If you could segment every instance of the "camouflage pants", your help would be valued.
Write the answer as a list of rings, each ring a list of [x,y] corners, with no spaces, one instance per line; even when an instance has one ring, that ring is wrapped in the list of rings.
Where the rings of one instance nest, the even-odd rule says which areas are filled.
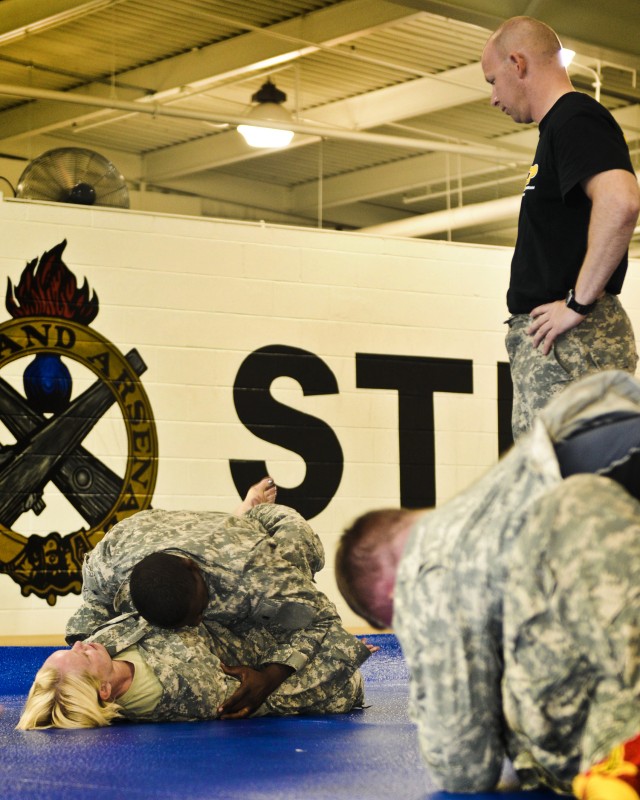
[[[634,374],[638,358],[631,323],[617,296],[607,294],[598,301],[594,310],[576,327],[569,330],[557,338],[550,353],[546,357],[539,348],[532,348],[532,338],[525,333],[532,320],[528,314],[513,315],[508,321],[509,330],[506,336],[506,346],[510,362],[513,390],[512,432],[515,441],[529,430],[536,415],[552,397],[572,382],[590,373],[603,370],[618,369]]]
[[[526,789],[541,783],[566,791],[573,776],[605,757],[613,747],[640,733],[640,504],[611,479],[585,474],[568,478],[535,505],[509,562],[510,576],[505,590],[504,613],[505,673],[503,683],[504,714],[511,735],[510,754]]]
[[[299,526],[286,525],[281,527],[272,535],[272,539],[280,556],[286,560],[299,570],[307,577],[311,579],[324,567],[324,548],[317,534],[307,525],[303,527]]]
[[[326,634],[320,652],[301,669],[290,676],[272,693],[252,716],[343,713],[364,705],[364,684],[361,672],[355,665],[362,660],[358,652],[359,646],[355,637],[345,635],[340,622],[336,621]],[[233,665],[242,664],[257,667],[262,663],[262,654],[273,646],[273,635],[264,628],[255,627],[239,635],[214,622],[206,622],[206,630],[213,640],[212,649],[224,663]],[[229,697],[237,687],[236,680],[230,679]]]

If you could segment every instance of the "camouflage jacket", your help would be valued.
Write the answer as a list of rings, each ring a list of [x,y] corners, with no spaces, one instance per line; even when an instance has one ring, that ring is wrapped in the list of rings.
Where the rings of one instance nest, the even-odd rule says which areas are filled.
[[[219,716],[217,710],[219,705],[234,692],[234,681],[224,673],[220,666],[220,660],[213,650],[211,638],[202,626],[171,631],[147,626],[143,636],[131,641],[130,630],[125,620],[116,621],[92,635],[89,639],[104,644],[112,656],[127,648],[131,644],[135,644],[142,658],[155,674],[162,687],[161,699],[153,711],[147,716],[135,716],[124,710],[124,716],[130,719],[140,719],[148,721],[190,721],[204,719],[213,719]]]
[[[553,443],[586,426],[591,419],[611,411],[626,410],[640,414],[640,384],[624,372],[603,372],[570,386],[540,413],[532,429],[484,477],[443,506],[420,517],[411,534],[399,566],[394,597],[394,625],[410,670],[410,715],[417,724],[422,754],[435,778],[449,791],[486,791],[497,785],[505,754],[517,764],[522,742],[510,737],[502,697],[503,665],[503,605],[506,579],[510,571],[509,555],[537,501],[562,482]],[[523,780],[526,787],[537,784],[529,771]]]
[[[201,512],[150,510],[132,516],[115,525],[86,557],[83,567],[83,603],[67,623],[67,641],[86,637],[100,625],[117,615],[135,610],[130,597],[129,577],[134,564],[152,552],[164,550],[187,555],[200,565],[211,598],[204,616],[204,625],[217,624],[241,637],[259,626],[270,632],[269,647],[262,655],[262,663],[279,662],[300,671],[319,651],[328,633],[334,638],[342,637],[346,652],[356,640],[359,653],[355,667],[369,656],[369,650],[343,629],[336,607],[313,583],[313,575],[324,563],[323,546],[304,518],[292,509],[279,505],[261,504],[239,517],[219,512]],[[144,636],[149,626],[145,621],[133,614],[121,622],[128,627],[132,638]]]
[[[129,626],[126,618],[112,620],[88,638],[103,643],[113,656],[135,643],[141,656],[159,680],[163,691],[160,700],[152,713],[142,715],[123,710],[126,718],[150,721],[188,721],[218,718],[218,706],[238,688],[238,680],[223,673],[220,661],[230,665],[243,664],[258,667],[262,653],[269,645],[270,634],[264,629],[256,629],[253,636],[237,637],[221,626],[213,624],[214,634],[203,625],[177,630],[169,630],[147,626],[143,636]],[[252,716],[316,713],[338,713],[348,711],[364,702],[362,675],[356,667],[360,653],[360,643],[352,636],[352,646],[344,650],[341,636],[337,648],[330,634],[321,654],[288,678],[270,695]]]
[[[534,504],[511,555],[504,603],[504,670],[502,694],[509,752],[525,787],[543,783],[559,791],[570,791],[571,778],[601,760],[615,747],[640,732],[640,639],[638,635],[640,610],[640,503],[614,480],[589,473],[571,476]]]

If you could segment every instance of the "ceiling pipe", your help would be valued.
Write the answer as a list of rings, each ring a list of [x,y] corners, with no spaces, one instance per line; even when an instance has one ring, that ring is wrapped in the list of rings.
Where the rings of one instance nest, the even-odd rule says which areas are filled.
[[[8,30],[0,34],[0,45],[5,45],[30,36],[48,31],[52,29],[121,3],[126,0],[87,0],[89,1],[59,12],[50,16],[35,20],[31,19],[25,24],[13,29]],[[20,11],[14,10],[14,14],[18,15]],[[6,14],[10,15],[9,9]],[[15,16],[12,21],[15,22]]]
[[[370,234],[407,237],[418,237],[462,228],[518,216],[522,195],[512,196],[476,204],[472,204],[451,209],[411,217],[400,220],[359,229],[359,232]]]
[[[324,138],[354,141],[409,149],[419,151],[456,153],[495,160],[506,160],[510,162],[528,162],[530,158],[513,149],[486,146],[482,147],[430,140],[371,133],[367,132],[305,124],[293,121],[285,123],[263,120],[261,126],[280,130],[285,127],[297,133]],[[247,115],[236,116],[225,114],[216,114],[165,107],[157,105],[102,97],[4,84],[0,84],[0,94],[48,101],[61,102],[109,110],[119,110],[156,116],[195,120],[218,124],[227,124],[235,126],[247,123]]]
[[[476,225],[484,224],[499,220],[518,216],[521,203],[522,195],[517,195],[498,199],[415,216],[364,228],[359,228],[359,232],[370,234],[406,237],[420,237]],[[640,182],[640,171],[636,171],[636,176]],[[634,231],[634,235],[640,231],[639,227]]]

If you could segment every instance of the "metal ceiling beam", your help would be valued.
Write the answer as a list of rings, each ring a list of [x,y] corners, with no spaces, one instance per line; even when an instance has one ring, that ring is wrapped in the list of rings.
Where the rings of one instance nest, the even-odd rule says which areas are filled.
[[[595,2],[577,2],[573,0],[391,0],[404,7],[424,11],[478,25],[493,30],[510,17],[520,15],[532,16],[548,24],[558,33],[564,44],[584,54],[632,67],[638,63],[638,43],[640,39],[640,14],[636,3],[630,3],[626,0],[609,0],[605,3]]]
[[[150,183],[164,183],[169,180],[211,170],[242,161],[268,155],[274,151],[251,148],[234,129],[182,144],[175,145],[147,154],[143,157],[143,178]],[[298,133],[287,148],[293,149],[317,141],[318,137]]]
[[[43,32],[104,9],[110,6],[124,2],[124,0],[37,0],[3,0],[0,17],[0,46]]]
[[[405,83],[375,91],[347,100],[330,103],[306,113],[302,128],[314,127],[315,137],[303,139],[295,138],[292,145],[301,146],[317,140],[318,135],[325,134],[326,138],[335,138],[332,132],[344,129],[346,139],[350,130],[356,133],[356,140],[366,141],[359,133],[370,128],[414,116],[423,115],[486,97],[488,102],[488,90],[479,64],[473,64],[436,75],[432,78],[421,78]],[[165,180],[205,169],[211,169],[258,156],[233,131],[170,147],[146,156],[146,179],[152,182]],[[473,145],[467,142],[450,142],[432,139],[432,150],[451,152],[473,152]],[[530,158],[530,152],[515,145],[505,145],[502,157],[525,162]],[[480,150],[486,152],[487,144],[477,144]],[[389,137],[384,143],[391,145],[393,141]],[[327,125],[326,129],[314,125]],[[416,137],[415,142],[423,141]]]
[[[190,89],[198,90],[254,72],[286,63],[324,48],[332,48],[367,34],[379,28],[411,17],[419,12],[403,13],[400,7],[385,0],[344,0],[344,2],[298,16],[292,19],[264,28],[253,28],[247,24],[248,32],[202,48],[195,53],[186,54],[171,59],[171,72],[163,71],[162,81],[152,80],[157,89],[150,99],[155,100],[182,94],[188,94]],[[141,69],[153,72],[155,64]],[[242,27],[242,20],[233,20]]]
[[[345,126],[355,130],[369,129],[393,121],[421,115],[486,98],[489,104],[490,90],[478,62],[427,77],[423,77],[328,104],[304,113],[307,120],[335,126]]]
[[[180,97],[190,87],[198,89],[242,75],[266,68],[267,64],[273,64],[296,58],[302,54],[303,42],[314,42],[316,47],[327,46],[359,36],[367,31],[416,14],[385,0],[346,0],[340,3],[261,30],[247,33],[142,67],[118,74],[118,80],[134,86],[147,87],[147,92],[118,88],[119,100],[142,100],[148,102],[163,102]],[[68,125],[83,118],[71,105],[63,106],[62,113],[49,105],[31,103],[28,107],[10,109],[1,113],[0,138],[9,138],[51,129],[55,126]],[[111,93],[111,88],[99,83],[93,83],[76,90],[78,94],[106,97]]]
[[[514,160],[514,153],[492,145],[480,146],[468,145],[404,136],[399,136],[353,131],[286,121],[286,127],[296,132],[310,136],[347,140],[407,149],[417,151],[439,151],[481,156],[494,159]],[[69,103],[76,105],[132,111],[149,115],[206,121],[213,123],[227,122],[235,126],[247,121],[245,117],[235,117],[224,114],[214,114],[177,108],[171,108],[142,105],[138,103],[84,95],[0,84],[0,95],[18,96]],[[261,120],[261,126],[278,129],[285,127],[282,122],[275,123],[267,120]],[[165,173],[165,177],[173,177],[170,165]],[[151,154],[151,159],[158,154]]]
[[[260,181],[222,174],[216,175],[214,180],[205,173],[163,182],[159,188],[172,190],[226,203],[234,203],[240,206],[246,205],[259,209],[271,209],[282,214],[290,212],[289,194],[287,188]],[[308,218],[309,214],[304,213],[298,216]]]
[[[440,73],[430,78],[421,78],[315,108],[305,113],[305,121],[360,131],[399,120],[422,115],[474,101],[484,97],[489,101],[489,92],[479,62]],[[146,156],[145,177],[151,182],[160,182],[204,169],[212,169],[260,155],[248,147],[233,131],[174,146]],[[513,160],[528,161],[531,152],[512,145]],[[296,137],[291,146],[301,146],[317,140]]]
[[[363,228],[362,232],[376,234],[409,237],[427,236],[436,233],[455,230],[473,225],[485,224],[505,219],[517,219],[523,195],[518,195],[475,204],[471,204],[433,213],[420,215],[390,223]]]
[[[420,155],[387,164],[373,166],[356,172],[323,179],[323,195],[325,206],[330,207],[406,192],[431,182],[456,180],[442,153]],[[529,129],[508,135],[500,140],[500,144],[506,147],[517,146],[519,152],[527,152],[524,161],[514,158],[511,163],[530,163],[538,135],[537,130]],[[292,191],[292,205],[297,208],[303,208],[314,203],[317,190],[315,182],[296,187]],[[462,157],[460,171],[480,172],[484,170],[488,175],[495,174],[497,165],[495,161],[470,157]],[[523,184],[526,176],[526,169],[523,169]]]

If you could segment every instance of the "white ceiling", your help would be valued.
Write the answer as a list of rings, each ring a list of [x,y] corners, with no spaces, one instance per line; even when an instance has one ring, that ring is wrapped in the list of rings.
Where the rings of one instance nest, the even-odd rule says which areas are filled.
[[[489,92],[478,61],[488,35],[502,20],[520,13],[551,23],[582,66],[569,69],[577,89],[593,93],[594,70],[601,75],[603,101],[625,130],[636,169],[640,168],[640,0],[394,0],[0,0],[0,191],[10,196],[26,164],[50,148],[75,146],[94,150],[109,158],[124,175],[135,207],[228,218],[350,230],[367,229],[469,242],[513,245],[519,196],[537,140],[536,126],[517,125],[489,105]],[[285,151],[264,151],[248,148],[236,130],[254,94],[268,78],[287,94],[285,106],[294,114],[295,139]],[[639,230],[632,251],[640,255]]]

